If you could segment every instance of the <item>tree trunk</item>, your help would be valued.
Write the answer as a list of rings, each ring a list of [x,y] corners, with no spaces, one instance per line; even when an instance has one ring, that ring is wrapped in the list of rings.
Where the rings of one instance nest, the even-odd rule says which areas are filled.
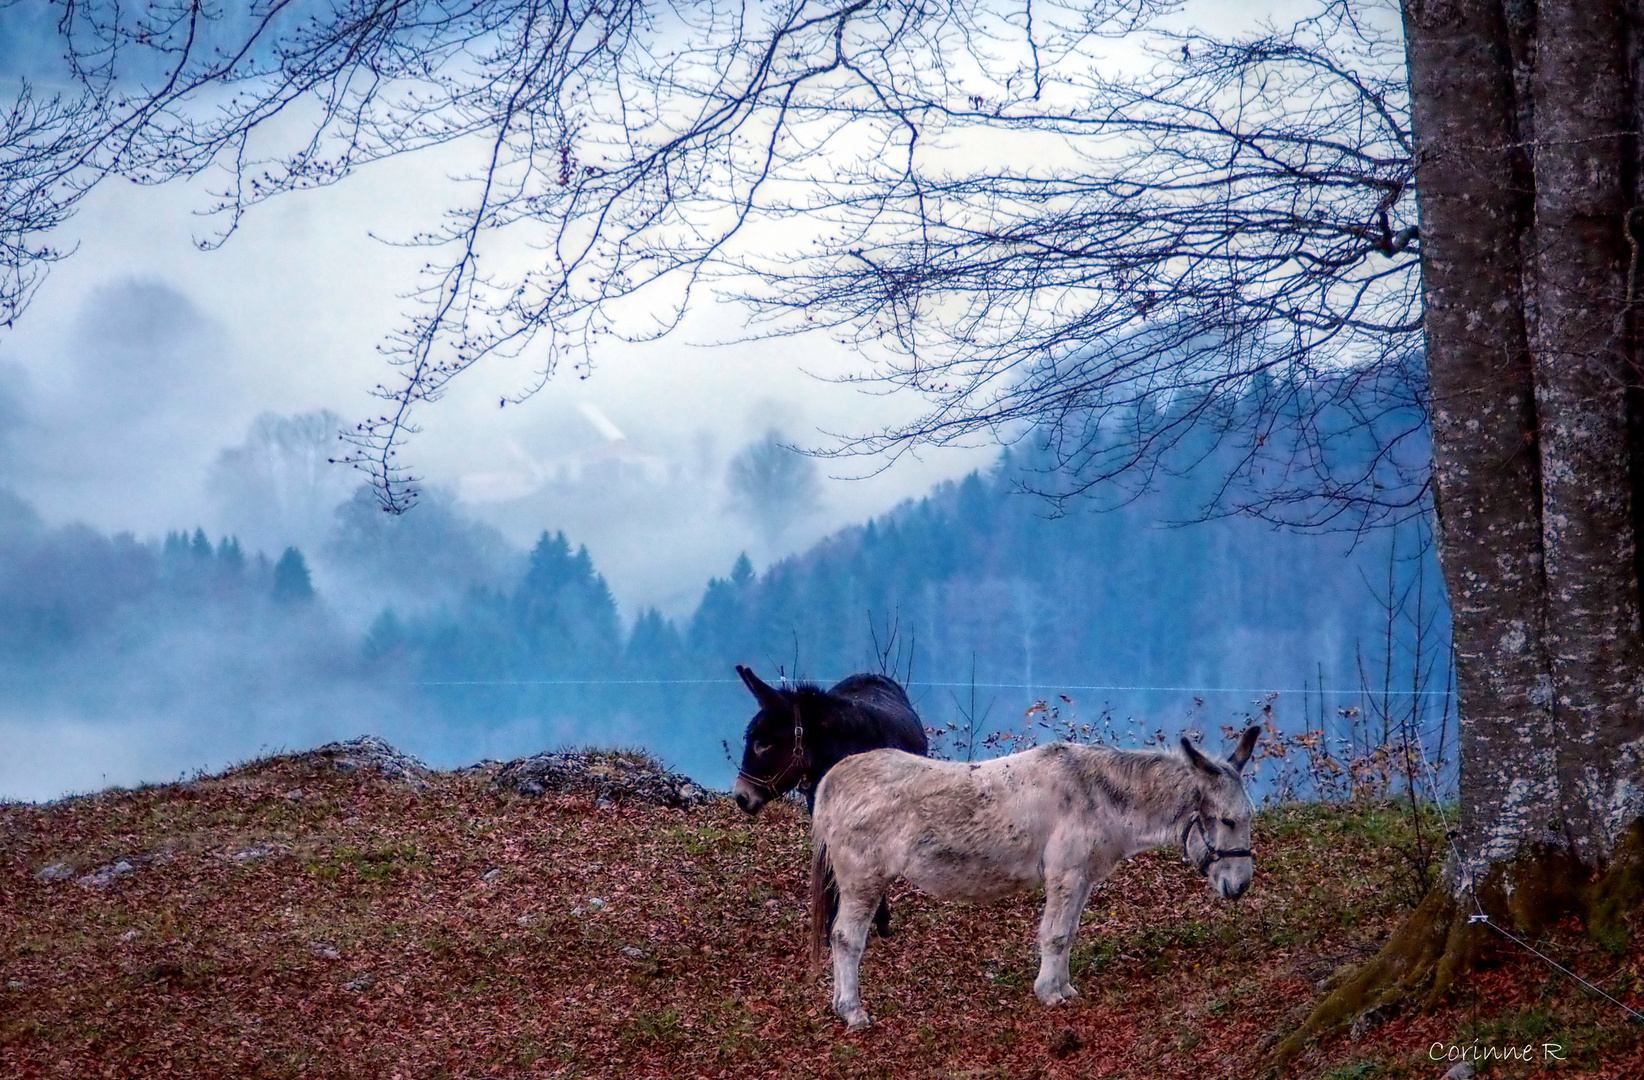
[[[1471,837],[1490,835],[1503,820],[1514,833],[1533,825],[1546,830],[1557,817],[1550,676],[1543,636],[1545,621],[1535,397],[1526,316],[1521,234],[1529,222],[1527,161],[1517,136],[1511,60],[1505,22],[1494,0],[1411,1],[1405,10],[1414,125],[1418,138],[1418,207],[1421,216],[1426,337],[1433,401],[1434,470],[1442,563],[1450,596],[1458,668],[1462,834]]]
[[[1452,608],[1460,714],[1460,825],[1456,851],[1439,885],[1375,959],[1329,996],[1275,1054],[1281,1062],[1299,1053],[1306,1037],[1417,993],[1431,1004],[1470,966],[1490,931],[1469,918],[1478,913],[1528,933],[1573,910],[1600,936],[1626,934],[1622,915],[1640,901],[1644,805],[1644,642],[1640,626],[1637,482],[1643,471],[1635,317],[1638,284],[1636,140],[1632,136],[1637,58],[1624,0],[1403,0],[1415,138],[1427,349],[1433,401],[1434,477],[1442,563]]]
[[[1562,849],[1591,870],[1602,869],[1620,836],[1644,810],[1638,791],[1638,737],[1644,733],[1644,641],[1641,637],[1629,404],[1635,369],[1627,320],[1634,303],[1635,253],[1627,229],[1633,154],[1627,21],[1622,0],[1406,0],[1405,17],[1418,160],[1427,346],[1434,404],[1435,470],[1442,556],[1454,614],[1461,721],[1461,889],[1536,848]]]
[[[1589,866],[1601,865],[1630,820],[1615,820],[1611,811],[1619,780],[1610,767],[1625,743],[1639,735],[1640,699],[1644,693],[1627,414],[1629,365],[1626,317],[1630,305],[1625,162],[1631,150],[1624,11],[1621,0],[1542,4],[1534,102],[1538,131],[1535,167],[1538,324],[1535,359],[1548,607],[1546,641],[1552,661],[1563,843]]]

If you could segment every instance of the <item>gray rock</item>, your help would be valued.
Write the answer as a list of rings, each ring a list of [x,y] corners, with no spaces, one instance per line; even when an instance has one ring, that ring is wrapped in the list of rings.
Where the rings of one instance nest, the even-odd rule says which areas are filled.
[[[277,853],[277,849],[273,846],[266,846],[260,845],[232,853],[229,857],[232,861],[241,862],[248,862],[268,857]]]
[[[116,879],[133,873],[136,868],[132,862],[123,859],[114,864],[100,868],[77,879],[76,884],[89,888],[106,888]]]
[[[350,992],[360,992],[371,988],[376,983],[376,977],[373,973],[367,972],[343,984],[343,989]]]
[[[487,884],[491,884],[500,879],[503,875],[503,870],[499,868],[494,868],[481,875],[481,881]]]
[[[44,867],[35,873],[35,880],[42,883],[48,883],[67,880],[74,876],[74,872],[67,863],[55,862]]]
[[[685,776],[671,771],[641,754],[567,751],[540,754],[511,761],[495,770],[493,782],[497,788],[536,798],[550,793],[585,795],[601,808],[614,804],[633,803],[685,808],[707,803],[713,796]]]
[[[399,751],[379,736],[364,735],[351,740],[326,744],[309,753],[314,756],[330,763],[333,768],[347,775],[365,769],[370,769],[389,779],[405,783],[417,790],[425,790],[431,770],[417,758]]]
[[[1451,1067],[1443,1076],[1443,1080],[1471,1080],[1475,1074],[1475,1067],[1471,1062],[1462,1061]]]

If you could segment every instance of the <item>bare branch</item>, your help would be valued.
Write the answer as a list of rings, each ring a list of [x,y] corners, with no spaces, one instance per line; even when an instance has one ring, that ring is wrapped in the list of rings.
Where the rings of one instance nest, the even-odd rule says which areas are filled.
[[[397,381],[378,388],[387,411],[354,429],[351,459],[374,475],[389,510],[407,505],[415,479],[395,463],[415,409],[476,362],[534,356],[522,396],[565,361],[585,369],[606,337],[639,341],[671,333],[703,292],[747,306],[750,336],[823,333],[860,351],[863,388],[920,394],[928,407],[902,428],[849,435],[831,453],[894,455],[914,447],[1051,430],[1064,497],[1121,475],[1145,483],[1229,397],[1257,405],[1238,429],[1251,445],[1240,484],[1264,474],[1282,445],[1295,490],[1263,481],[1226,504],[1299,522],[1396,515],[1419,503],[1426,476],[1399,447],[1420,424],[1376,419],[1421,409],[1419,380],[1391,407],[1392,377],[1410,375],[1420,317],[1409,110],[1399,37],[1342,0],[1292,27],[1232,41],[1162,29],[1172,6],[1140,0],[1101,3],[845,0],[648,7],[636,0],[343,0],[324,12],[276,1],[230,20],[180,0],[134,12],[111,3],[68,5],[64,20],[85,80],[121,81],[116,59],[134,47],[165,71],[139,96],[125,167],[146,181],[223,169],[223,237],[249,208],[277,194],[336,182],[371,162],[436,146],[456,146],[475,163],[445,223],[405,238],[435,250],[407,323],[384,344]],[[1324,426],[1305,404],[1375,433],[1374,467],[1341,477],[1328,447],[1348,437]],[[480,270],[481,239],[494,232],[543,257],[520,270]],[[1108,54],[1119,40],[1146,64],[1118,70]]]

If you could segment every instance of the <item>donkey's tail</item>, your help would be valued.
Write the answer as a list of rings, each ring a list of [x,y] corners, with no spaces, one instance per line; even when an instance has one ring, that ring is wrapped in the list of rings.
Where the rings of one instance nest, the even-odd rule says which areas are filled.
[[[830,899],[831,871],[825,842],[814,840],[811,872],[810,965],[813,976],[821,970],[823,949],[830,927]]]

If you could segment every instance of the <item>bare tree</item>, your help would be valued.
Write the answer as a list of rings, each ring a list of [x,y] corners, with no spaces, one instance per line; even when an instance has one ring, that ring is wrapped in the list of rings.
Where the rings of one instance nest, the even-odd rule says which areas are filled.
[[[223,524],[254,546],[275,551],[290,543],[314,551],[325,538],[338,505],[348,500],[357,477],[327,462],[344,421],[328,409],[288,416],[264,412],[253,421],[241,446],[221,449],[207,478],[207,489],[215,501]]]
[[[1400,38],[1337,2],[1299,26],[1232,43],[1157,28],[1153,0],[985,5],[868,0],[648,7],[636,0],[558,4],[504,0],[469,6],[351,1],[316,21],[309,9],[274,3],[255,20],[207,22],[195,5],[77,5],[70,52],[98,56],[141,45],[166,53],[170,75],[144,116],[144,154],[134,173],[151,181],[224,167],[224,231],[255,203],[282,192],[334,182],[370,162],[439,145],[462,144],[475,165],[445,223],[406,238],[436,248],[411,318],[386,344],[399,377],[378,390],[388,408],[353,431],[354,461],[374,474],[387,509],[409,504],[416,478],[398,463],[414,410],[476,361],[531,352],[522,394],[564,362],[591,364],[602,337],[647,338],[670,332],[704,290],[747,303],[752,334],[825,333],[861,350],[863,383],[925,395],[930,408],[909,425],[856,438],[836,452],[887,452],[980,436],[1016,438],[1048,419],[1061,460],[1053,496],[1191,463],[1194,430],[1231,423],[1223,408],[1232,397],[1253,405],[1237,418],[1250,450],[1222,505],[1313,523],[1351,510],[1356,521],[1409,513],[1423,505],[1426,451],[1422,433],[1412,169]],[[543,261],[517,272],[480,269],[481,238],[494,231],[546,249]],[[1148,45],[1146,68],[1122,78],[1105,69],[1104,55],[1125,36]],[[1374,432],[1370,465],[1342,474],[1330,443]],[[268,122],[290,112],[283,139]]]
[[[731,507],[758,525],[771,545],[797,518],[815,509],[820,497],[820,487],[815,462],[793,449],[779,432],[773,429],[737,452],[728,464],[726,478]]]
[[[9,327],[24,309],[45,268],[65,254],[47,241],[47,235],[67,219],[94,179],[81,168],[88,147],[96,141],[102,117],[93,97],[40,97],[27,81],[18,83],[14,96],[0,106],[0,327]]]
[[[475,164],[465,204],[452,210],[446,222],[406,239],[444,250],[417,294],[419,308],[385,348],[401,378],[377,389],[388,409],[346,433],[356,446],[349,459],[372,473],[387,509],[403,509],[414,496],[415,477],[396,465],[399,444],[412,432],[411,406],[438,398],[449,379],[483,356],[520,353],[540,325],[520,314],[539,302],[540,282],[562,270],[567,280],[581,269],[557,252],[548,272],[505,283],[479,270],[479,240],[486,231],[558,221],[553,205],[585,168],[574,160],[575,102],[592,88],[629,77],[622,64],[647,66],[656,21],[641,0],[548,4],[537,0],[451,5],[435,0],[345,0],[324,9],[282,0],[242,10],[223,10],[187,0],[128,6],[111,0],[63,3],[58,29],[72,72],[92,97],[112,103],[102,143],[111,149],[102,164],[141,182],[159,183],[220,168],[226,185],[215,208],[223,217],[218,243],[232,232],[248,209],[277,194],[333,184],[371,161],[459,142],[470,148]],[[551,349],[541,378],[556,365]]]
[[[0,0],[0,30],[21,56],[33,45],[41,78],[8,71],[0,82],[0,329],[13,325],[48,268],[67,254],[48,237],[71,218],[81,201],[106,177],[120,171],[139,179],[169,178],[179,164],[147,139],[173,130],[175,105],[213,84],[235,62],[218,54],[216,63],[202,62],[226,41],[250,41],[241,23],[212,36],[213,13],[191,0],[145,5],[135,13],[114,2],[31,4]],[[47,21],[52,7],[57,8],[55,22]]]
[[[1441,551],[1450,592],[1460,700],[1460,850],[1446,880],[1373,962],[1322,1004],[1307,1026],[1315,1031],[1379,1003],[1419,992],[1443,994],[1496,924],[1533,931],[1573,912],[1600,938],[1626,937],[1625,917],[1644,897],[1635,867],[1643,854],[1644,634],[1641,630],[1639,537],[1644,521],[1644,408],[1637,281],[1644,186],[1638,166],[1644,90],[1636,9],[1623,0],[1518,2],[1514,0],[1405,0],[1418,149],[1427,351],[1431,370]]]

